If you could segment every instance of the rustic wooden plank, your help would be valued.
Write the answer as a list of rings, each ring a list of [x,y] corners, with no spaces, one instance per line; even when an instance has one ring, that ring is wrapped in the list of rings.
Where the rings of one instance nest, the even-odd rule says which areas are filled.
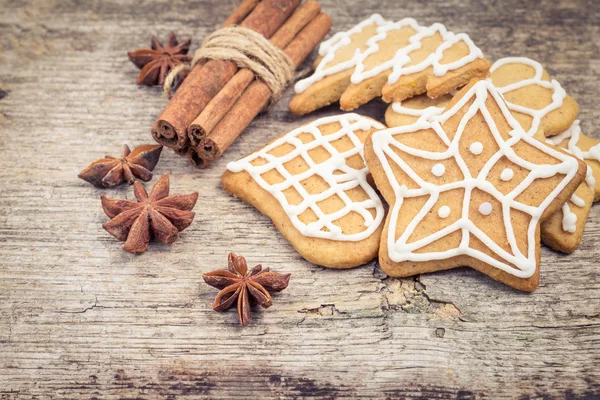
[[[317,117],[339,112],[334,106],[300,119],[287,113],[290,94],[260,119],[208,170],[198,171],[167,150],[156,168],[156,175],[169,172],[174,192],[200,191],[196,221],[172,247],[153,244],[144,256],[127,255],[100,226],[105,220],[98,196],[132,197],[129,187],[100,191],[75,178],[78,170],[105,153],[118,153],[123,143],[134,145],[150,141],[149,128],[166,102],[157,89],[135,87],[136,71],[124,52],[145,45],[152,33],[164,39],[171,29],[196,43],[232,10],[236,1],[50,1],[0,1],[0,234],[0,399],[33,398],[303,398],[600,398],[600,280],[598,275],[600,208],[593,208],[581,249],[566,257],[543,248],[542,284],[534,294],[518,293],[470,270],[456,270],[400,280],[386,278],[374,263],[349,271],[330,271],[304,262],[269,222],[256,211],[225,194],[218,182],[226,164],[291,128]],[[374,11],[395,19],[410,15],[425,23],[444,22],[449,29],[468,32],[491,59],[512,55],[532,57],[542,62],[580,104],[583,132],[600,138],[595,122],[600,116],[599,52],[600,8],[592,1],[492,2],[477,0],[447,0],[427,3],[363,0],[359,6],[323,0],[323,8],[334,17],[334,30],[347,28]],[[244,329],[237,325],[235,313],[217,314],[209,308],[216,291],[200,282],[202,273],[224,265],[229,250],[293,276],[289,289],[277,295],[272,309],[256,312],[256,322]],[[384,104],[373,102],[358,111],[383,121]]]

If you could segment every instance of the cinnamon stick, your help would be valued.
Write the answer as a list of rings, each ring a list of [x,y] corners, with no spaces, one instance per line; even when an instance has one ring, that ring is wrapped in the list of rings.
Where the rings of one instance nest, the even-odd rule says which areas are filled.
[[[204,168],[221,155],[245,129],[270,99],[271,91],[265,83],[259,80],[255,80],[245,90],[229,111],[221,120],[209,135],[195,148],[191,148],[188,154],[189,159],[197,168]],[[332,21],[327,14],[321,13],[316,17],[287,45],[284,51],[292,61],[296,67],[302,63],[316,45],[320,42],[330,29]]]
[[[242,69],[237,72],[213,99],[208,104],[195,120],[191,124],[188,128],[188,135],[191,146],[195,147],[199,145],[200,141],[209,134],[223,117],[230,110],[242,93],[255,77],[253,72],[247,69]],[[304,27],[318,15],[321,9],[320,4],[315,0],[308,0],[305,4],[298,8],[286,22],[277,30],[271,39],[272,43],[279,48],[284,49]]]
[[[239,69],[232,61],[209,60],[201,67],[194,67],[165,108],[153,126],[152,133],[156,141],[169,147],[182,150],[188,143],[187,128],[209,102],[223,87]],[[257,32],[268,38],[283,24],[302,0],[262,0],[249,14],[240,25]]]
[[[200,114],[191,124],[187,129],[190,145],[194,147],[198,146],[201,140],[207,136],[229,110],[241,95],[248,85],[254,80],[255,76],[253,72],[245,68],[238,71],[225,85],[221,90],[207,105]]]
[[[222,27],[228,27],[226,26],[236,25],[243,21],[254,9],[258,4],[261,0],[244,0],[240,5],[226,20],[222,25]]]

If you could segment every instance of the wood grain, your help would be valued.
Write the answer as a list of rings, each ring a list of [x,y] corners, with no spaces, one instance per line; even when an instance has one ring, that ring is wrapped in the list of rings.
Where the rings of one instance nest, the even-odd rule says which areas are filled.
[[[166,148],[154,174],[170,173],[173,192],[200,191],[195,222],[172,247],[152,243],[146,255],[128,255],[100,226],[105,220],[98,196],[133,197],[129,187],[99,190],[76,178],[80,169],[106,153],[119,154],[123,144],[151,143],[150,126],[166,103],[158,88],[136,87],[137,69],[127,60],[126,51],[148,45],[153,33],[163,41],[172,29],[180,38],[193,37],[193,48],[233,10],[236,0],[152,1],[0,0],[0,195],[0,399],[67,399],[110,398],[135,399],[232,398],[447,398],[600,399],[600,207],[593,207],[581,248],[568,257],[543,248],[542,285],[532,294],[519,293],[470,270],[461,269],[400,280],[386,278],[374,263],[349,271],[324,270],[304,262],[268,221],[251,208],[225,194],[218,181],[227,164],[301,123],[338,112],[334,106],[299,119],[286,111],[291,91],[270,111],[255,121],[218,162],[200,172]],[[504,56],[527,56],[542,62],[580,104],[583,132],[599,139],[600,97],[600,9],[595,1],[506,1],[450,0],[429,2],[427,7],[408,1],[361,0],[359,8],[350,1],[322,0],[323,10],[334,17],[334,31],[347,28],[375,11],[395,20],[409,15],[424,23],[443,22],[451,30],[468,32],[491,60]],[[289,289],[276,295],[271,309],[257,312],[254,324],[239,328],[234,311],[220,315],[209,308],[217,291],[201,282],[201,273],[226,265],[226,254],[231,250],[283,273],[293,273]],[[358,111],[383,121],[385,106],[375,100]]]

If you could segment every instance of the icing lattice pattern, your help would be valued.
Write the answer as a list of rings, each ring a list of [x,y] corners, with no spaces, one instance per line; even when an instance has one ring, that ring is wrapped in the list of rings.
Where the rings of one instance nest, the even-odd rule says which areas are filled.
[[[374,190],[367,182],[368,169],[364,166],[360,169],[351,168],[346,161],[353,156],[362,155],[363,144],[354,132],[363,130],[382,129],[386,127],[373,120],[352,113],[322,118],[292,131],[260,150],[238,161],[229,163],[227,167],[232,172],[247,171],[257,183],[277,199],[294,225],[304,236],[343,241],[358,241],[369,237],[379,226],[383,220],[384,210],[380,199]],[[364,220],[365,230],[358,233],[345,234],[335,222],[351,212],[357,212]],[[301,182],[315,176],[321,177],[330,187],[321,193],[309,194]],[[319,207],[318,203],[337,195],[344,203],[344,207],[328,215]],[[309,167],[306,171],[293,175],[283,165],[297,157],[301,157]],[[309,151],[322,146],[332,156],[318,164],[310,157]],[[293,187],[302,197],[302,202],[296,205],[290,204],[283,192]],[[346,191],[361,187],[369,198],[359,202],[351,200]],[[338,151],[331,143],[345,137],[349,138],[354,146],[343,152]],[[262,176],[271,170],[275,170],[285,179],[279,183],[269,183]],[[320,126],[333,123],[341,123],[341,130],[328,134],[321,134]],[[319,220],[306,224],[300,220],[299,216],[309,209],[315,213]],[[293,150],[281,156],[275,156],[269,152],[285,144],[294,146]],[[297,137],[305,132],[313,136],[314,140],[305,143]],[[370,210],[374,210],[374,217]]]
[[[396,196],[396,201],[390,212],[388,242],[389,256],[393,262],[442,260],[461,255],[468,255],[520,278],[530,278],[536,271],[536,228],[543,212],[574,177],[578,169],[578,163],[574,158],[555,150],[527,134],[511,114],[495,87],[489,81],[480,81],[474,85],[452,108],[429,121],[423,121],[410,125],[379,131],[373,134],[373,146]],[[469,144],[460,142],[466,124],[480,112],[483,117],[499,149],[485,163],[477,175],[473,176],[459,149]],[[472,192],[476,189],[482,191],[493,197],[500,205],[504,223],[506,237],[510,251],[489,237],[484,230],[469,219]],[[438,218],[446,219],[452,210],[445,204],[439,204],[440,193],[456,189],[464,189],[464,196],[458,220],[444,228],[418,240],[409,242],[410,236],[429,213],[436,209]],[[454,160],[464,179],[438,185],[419,175],[396,150],[417,158],[428,160]],[[534,206],[515,200],[537,179],[548,178],[561,173],[565,177],[539,205]],[[448,148],[443,152],[435,152],[413,148],[398,141],[395,137],[431,128]],[[503,158],[530,172],[520,182],[512,169],[506,167],[499,178],[504,181],[513,181],[514,189],[504,195],[488,178],[492,168]],[[426,203],[402,230],[399,239],[395,240],[400,209],[406,198],[428,196]],[[511,210],[517,210],[530,216],[526,244],[527,251],[521,253],[510,218]],[[522,158],[513,147],[522,141],[544,153],[558,164],[536,164]],[[485,103],[490,95],[496,103],[511,128],[508,139],[504,139]],[[423,252],[426,246],[457,231],[462,234],[458,247],[438,252]],[[441,126],[472,100],[474,100],[462,118],[453,139]],[[390,163],[394,163],[417,184],[418,188],[410,189],[396,178]],[[471,244],[471,234],[492,251],[495,257],[474,248]],[[473,204],[482,216],[488,216],[494,211],[491,203]],[[481,142],[473,142],[467,147],[472,155],[476,156],[482,153],[483,147]],[[436,164],[431,172],[437,176],[443,176],[445,169],[442,164]]]

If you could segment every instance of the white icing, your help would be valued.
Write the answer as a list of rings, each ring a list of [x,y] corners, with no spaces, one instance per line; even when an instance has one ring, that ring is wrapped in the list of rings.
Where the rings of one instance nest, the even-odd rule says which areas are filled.
[[[441,206],[438,210],[438,216],[441,218],[447,218],[449,215],[451,210],[450,209],[448,206]]]
[[[421,27],[418,32],[409,39],[409,45],[397,51],[394,56],[392,73],[388,76],[388,84],[392,85],[396,83],[401,76],[408,75],[423,71],[431,66],[435,76],[443,76],[449,71],[457,69],[479,58],[483,58],[483,53],[471,40],[467,35],[463,33],[457,34],[447,31],[443,24],[436,23],[428,27]],[[422,61],[412,66],[407,66],[411,61],[410,53],[421,48],[422,44],[421,42],[424,38],[433,36],[437,33],[441,34],[443,42],[436,48],[437,49]],[[461,41],[465,43],[469,50],[468,54],[453,62],[442,64],[443,52]]]
[[[585,182],[586,180],[586,182],[590,188],[595,188],[596,182],[596,180],[593,173],[592,168],[588,166],[587,168]]]
[[[500,179],[504,181],[510,181],[514,176],[514,172],[513,170],[509,168],[505,168],[502,172],[500,176]]]
[[[578,145],[581,134],[580,121],[576,120],[566,131],[561,134],[545,139],[548,144],[558,145],[568,138],[567,146],[565,150],[582,160],[594,160],[600,162],[600,154],[596,154],[595,150],[600,144],[597,145],[584,152]],[[566,203],[562,208],[563,214],[563,220],[562,225],[564,230],[568,232],[574,232],[575,229],[576,215],[571,212],[569,207]],[[591,190],[595,191],[595,187],[596,181],[590,166],[588,164],[587,168],[585,181]],[[585,203],[582,199],[573,194],[571,200],[573,204],[579,207],[583,207]],[[573,198],[579,199],[581,201],[573,200]],[[567,227],[574,230],[564,229]]]
[[[575,194],[573,194],[570,199],[573,204],[580,208],[585,206],[585,201]]]
[[[418,117],[417,122],[422,121],[426,121],[430,119],[435,116],[442,114],[445,108],[446,107],[442,107],[430,106],[423,109],[414,109],[403,106],[401,102],[395,102],[391,105],[394,112],[401,114]]]
[[[336,52],[342,48],[351,44],[351,36],[360,32],[369,25],[375,24],[381,27],[392,22],[384,20],[382,16],[378,14],[373,14],[372,16],[356,25],[348,31],[338,32],[329,39],[321,43],[319,50],[319,55],[323,57],[312,75],[297,82],[294,87],[296,93],[302,93],[312,85],[327,76],[355,67],[357,61],[359,49],[356,49],[356,53],[351,59],[329,67],[326,65],[334,60]]]
[[[600,143],[590,148],[587,152],[588,155],[589,153],[589,158],[593,159],[600,160]]]
[[[562,207],[563,218],[562,221],[562,228],[565,232],[574,233],[577,228],[576,224],[577,220],[577,215],[572,212],[569,207],[568,202],[565,202]]]
[[[380,225],[385,215],[381,200],[372,187],[367,182],[368,168],[352,169],[345,160],[357,154],[362,155],[363,145],[354,132],[359,130],[382,129],[386,127],[374,120],[352,113],[335,116],[322,118],[292,131],[260,150],[240,160],[228,164],[227,169],[233,172],[247,171],[257,184],[277,199],[296,229],[304,236],[347,241],[358,241],[369,237]],[[333,223],[351,212],[359,213],[364,220],[366,229],[356,234],[344,234],[341,228]],[[315,175],[325,180],[330,187],[320,194],[308,194],[301,182]],[[335,195],[343,200],[345,205],[342,209],[327,215],[319,208],[318,203]],[[284,166],[284,163],[301,156],[310,168],[306,171],[292,176]],[[308,151],[322,146],[332,157],[317,165],[309,155]],[[370,199],[360,202],[352,201],[345,191],[361,186]],[[304,200],[299,205],[290,205],[283,191],[292,187],[297,190]],[[355,146],[341,154],[331,143],[345,137],[349,138]],[[270,184],[263,179],[262,175],[274,169],[286,179],[280,183]],[[268,152],[284,144],[294,145],[294,150],[282,156],[276,157]],[[341,129],[331,134],[322,135],[319,126],[336,122],[341,123]],[[319,219],[306,225],[298,217],[308,209],[312,209]],[[305,144],[297,137],[303,133],[310,133],[315,139]],[[252,165],[252,160],[262,159],[268,162],[262,165]],[[334,171],[342,171],[344,174],[334,174]],[[371,214],[370,209],[374,209],[375,217]]]
[[[472,143],[469,148],[470,152],[475,155],[479,155],[482,153],[483,149],[483,145],[482,143],[477,141]]]
[[[387,38],[387,32],[394,30],[400,30],[408,26],[417,32],[421,32],[425,28],[421,26],[412,18],[405,18],[397,22],[384,25],[377,28],[377,34],[369,39],[366,43],[367,49],[363,52],[358,51],[356,55],[356,68],[352,75],[351,80],[352,83],[357,84],[366,79],[376,76],[380,73],[392,68],[394,67],[395,58],[393,57],[381,63],[367,71],[366,72],[364,62],[369,55],[376,53],[380,50],[378,43]],[[405,47],[397,51],[402,51],[408,47]]]
[[[435,164],[432,168],[432,174],[436,176],[437,177],[442,177],[445,171],[445,167],[443,164],[439,163],[437,164]]]
[[[431,66],[435,76],[442,76],[448,72],[459,68],[479,58],[483,58],[483,54],[465,33],[456,34],[448,31],[443,25],[438,23],[434,24],[429,27],[421,26],[413,18],[405,18],[396,22],[384,20],[378,13],[373,15],[347,31],[337,33],[322,43],[319,49],[319,55],[323,57],[312,75],[297,82],[295,86],[296,93],[302,93],[310,86],[327,76],[349,69],[355,68],[351,77],[351,82],[356,84],[375,76],[387,70],[392,69],[392,73],[388,79],[389,84],[395,83],[400,76],[422,71]],[[388,32],[401,29],[409,25],[417,33],[410,37],[408,46],[396,50],[394,56],[387,60],[366,71],[364,63],[367,58],[380,50],[379,43],[387,37]],[[337,51],[351,44],[351,36],[361,32],[366,27],[373,24],[377,25],[376,33],[365,44],[366,48],[363,52],[358,47],[351,59],[329,67],[326,66],[334,60]],[[406,67],[411,60],[409,53],[422,48],[421,40],[439,33],[442,37],[443,42],[423,61],[414,66]],[[461,41],[465,43],[469,50],[468,54],[453,62],[442,64],[443,52]]]
[[[600,162],[600,143],[592,147],[588,150],[584,151],[578,146],[581,136],[580,120],[575,120],[571,126],[563,133],[552,137],[546,138],[546,142],[554,145],[558,145],[568,139],[566,150],[582,160],[591,160]],[[591,187],[594,187],[592,183]]]
[[[540,218],[544,211],[573,179],[577,172],[578,165],[576,160],[550,147],[527,134],[512,115],[495,87],[488,81],[479,81],[451,108],[430,122],[422,121],[411,125],[392,128],[375,132],[372,136],[374,150],[394,191],[396,202],[391,206],[387,240],[390,259],[395,262],[410,261],[419,262],[452,258],[461,255],[468,255],[515,276],[522,278],[529,278],[535,273],[537,262],[536,249],[537,245],[536,232]],[[482,115],[499,147],[498,151],[490,157],[477,176],[473,176],[460,153],[460,141],[466,125],[479,111]],[[500,203],[503,220],[510,251],[506,250],[489,237],[468,218],[473,189],[485,191]],[[416,241],[408,242],[415,228],[437,203],[441,192],[463,188],[464,195],[461,217],[455,222]],[[458,165],[465,179],[437,185],[421,178],[393,148],[409,155],[431,160],[442,160],[453,159]],[[503,157],[522,168],[530,171],[523,181],[507,194],[500,192],[487,178],[492,168]],[[412,148],[397,141],[393,136],[420,131],[426,129],[433,129],[448,147],[445,151],[435,152]],[[529,187],[534,180],[551,177],[556,175],[564,175],[563,179],[538,206],[530,206],[514,199]],[[405,198],[429,196],[425,205],[409,223],[402,227],[402,234],[396,239],[398,217]],[[521,253],[510,218],[511,209],[519,210],[531,216],[527,232],[527,252]],[[521,141],[560,161],[556,165],[535,164],[518,156],[512,147]],[[456,231],[461,231],[462,237],[459,247],[439,252],[416,252],[434,241],[441,239]],[[494,99],[512,130],[508,140],[503,139],[485,103],[490,96]],[[441,125],[472,100],[474,100],[464,115],[451,141]],[[419,187],[415,189],[410,189],[396,180],[390,161],[398,165]],[[469,246],[471,234],[487,246],[497,257],[493,257]]]
[[[493,208],[491,203],[487,202],[482,202],[479,207],[479,211],[482,215],[486,216],[490,214],[491,214]]]
[[[529,135],[534,135],[538,130],[542,119],[550,112],[561,107],[566,96],[566,92],[556,80],[547,81],[542,79],[543,73],[543,67],[539,62],[525,57],[507,57],[496,61],[489,70],[491,74],[500,67],[509,64],[523,64],[532,67],[535,71],[534,77],[520,81],[501,87],[496,87],[504,99],[506,93],[531,85],[536,85],[553,90],[552,102],[544,108],[538,110],[515,104],[505,100],[509,109],[532,117],[531,127],[528,131]],[[492,78],[486,78],[491,82]]]
[[[418,117],[417,122],[430,120],[432,117],[437,116],[443,113],[445,109],[445,106],[429,106],[425,108],[421,109],[410,108],[403,106],[401,101],[392,103],[392,109],[395,113]],[[453,90],[447,93],[453,97],[458,93],[458,90]]]

